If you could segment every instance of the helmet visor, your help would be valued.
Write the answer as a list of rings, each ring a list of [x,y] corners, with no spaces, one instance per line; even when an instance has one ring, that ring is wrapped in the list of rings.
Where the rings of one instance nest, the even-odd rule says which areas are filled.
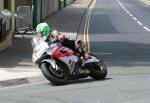
[[[43,37],[44,35],[44,31],[40,32],[37,32],[37,34],[39,37]]]

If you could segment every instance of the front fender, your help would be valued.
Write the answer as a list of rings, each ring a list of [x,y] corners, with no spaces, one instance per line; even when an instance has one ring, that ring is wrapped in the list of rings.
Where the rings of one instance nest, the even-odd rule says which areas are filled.
[[[94,62],[99,62],[100,61],[97,57],[93,56],[91,56],[91,58],[85,61],[84,64],[86,64]]]
[[[46,59],[42,61],[41,61],[40,65],[41,64],[44,62],[46,62],[52,65],[52,67],[56,69],[57,71],[58,67],[54,59],[53,60],[51,59]]]

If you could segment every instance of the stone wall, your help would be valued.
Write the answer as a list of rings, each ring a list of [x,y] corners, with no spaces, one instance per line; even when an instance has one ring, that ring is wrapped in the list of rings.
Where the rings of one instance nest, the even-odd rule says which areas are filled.
[[[12,40],[14,32],[12,31],[11,31],[3,42],[0,43],[0,52],[4,50],[12,45]]]
[[[0,0],[0,10],[4,9],[3,8],[3,0]]]

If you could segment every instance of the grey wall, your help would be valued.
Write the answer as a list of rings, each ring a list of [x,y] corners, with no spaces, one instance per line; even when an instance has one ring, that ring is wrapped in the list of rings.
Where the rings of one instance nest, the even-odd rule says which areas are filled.
[[[42,0],[42,19],[43,19],[48,16],[52,14],[54,12],[58,10],[59,6],[59,0]]]
[[[68,4],[74,1],[75,0],[68,0],[68,2],[67,0]]]

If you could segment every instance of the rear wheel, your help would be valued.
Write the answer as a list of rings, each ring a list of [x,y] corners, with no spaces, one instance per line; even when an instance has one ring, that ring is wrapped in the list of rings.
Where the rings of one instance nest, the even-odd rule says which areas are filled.
[[[98,62],[100,63],[94,63],[92,64],[91,73],[91,77],[97,80],[104,79],[107,75],[107,68],[103,61]]]
[[[52,67],[52,65],[46,62],[43,62],[41,65],[41,70],[43,74],[46,78],[47,79],[53,83],[53,84],[58,85],[63,85],[67,83],[68,79],[68,75],[67,71],[66,66],[62,64],[57,66],[59,67],[59,70],[56,70],[56,69]]]
[[[96,63],[92,63],[90,69],[91,73],[91,77],[97,80],[99,80],[104,79],[107,75],[107,68],[103,61],[104,60],[100,60],[100,61]],[[97,59],[98,57],[92,54],[89,55],[96,57]]]

